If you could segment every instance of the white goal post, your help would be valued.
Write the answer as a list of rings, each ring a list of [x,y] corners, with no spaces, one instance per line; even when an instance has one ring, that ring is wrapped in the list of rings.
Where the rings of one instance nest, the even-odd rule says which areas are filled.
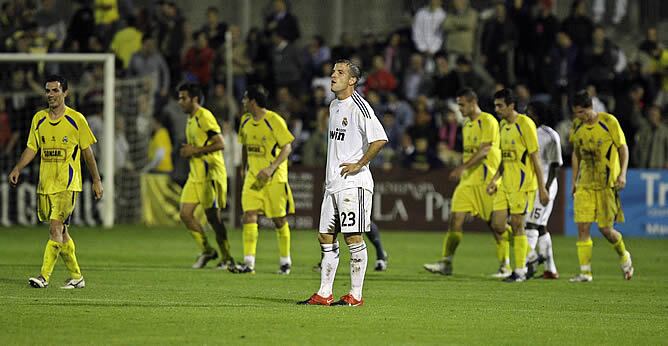
[[[115,138],[115,104],[115,56],[111,54],[74,53],[76,54],[60,53],[39,54],[17,53],[0,53],[0,62],[80,62],[95,62],[104,64],[103,110],[104,120],[104,130],[103,134],[104,138],[112,139]],[[115,214],[114,207],[115,194],[114,187],[114,140],[104,140],[102,146],[103,173],[104,178],[103,182],[104,192],[102,213],[101,217],[105,228],[113,227]]]

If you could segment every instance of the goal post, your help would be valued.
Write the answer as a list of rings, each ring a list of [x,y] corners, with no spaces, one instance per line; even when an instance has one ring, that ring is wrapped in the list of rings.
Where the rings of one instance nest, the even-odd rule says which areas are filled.
[[[0,63],[59,62],[75,62],[82,63],[89,62],[104,63],[103,107],[104,123],[103,137],[111,140],[105,140],[101,149],[103,164],[103,172],[101,172],[104,177],[103,184],[104,192],[102,213],[101,217],[105,228],[109,228],[113,226],[115,213],[114,206],[115,195],[114,186],[114,156],[115,118],[115,56],[111,54],[89,53],[59,53],[39,54],[17,53],[0,53]]]

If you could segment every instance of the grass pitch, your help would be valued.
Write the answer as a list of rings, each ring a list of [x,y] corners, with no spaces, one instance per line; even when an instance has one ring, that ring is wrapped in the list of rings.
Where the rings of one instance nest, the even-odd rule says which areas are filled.
[[[68,275],[61,261],[57,264],[48,289],[31,289],[26,278],[38,274],[48,233],[47,227],[1,229],[0,237],[0,344],[384,344],[668,344],[668,240],[625,238],[627,248],[632,252],[636,274],[630,283],[623,280],[614,251],[602,238],[594,239],[594,282],[573,284],[567,280],[577,269],[575,238],[554,237],[555,256],[562,278],[556,281],[532,280],[524,283],[508,284],[486,277],[496,269],[492,235],[467,233],[457,253],[454,276],[448,277],[426,273],[421,264],[439,259],[443,233],[383,232],[382,237],[390,257],[389,271],[382,273],[372,271],[375,253],[369,242],[369,267],[364,289],[365,306],[358,308],[298,306],[294,302],[308,298],[319,286],[319,274],[310,270],[320,257],[315,232],[292,231],[293,272],[288,276],[277,276],[278,256],[275,233],[269,230],[260,230],[256,275],[237,275],[212,269],[213,263],[201,270],[190,269],[196,254],[194,243],[183,229],[144,229],[138,226],[119,226],[111,230],[75,228],[71,232],[77,244],[77,253],[87,285],[86,289],[69,291],[57,289]],[[349,286],[348,251],[344,244],[334,291],[336,297],[347,293]],[[241,233],[237,230],[230,235],[236,260],[241,260]]]

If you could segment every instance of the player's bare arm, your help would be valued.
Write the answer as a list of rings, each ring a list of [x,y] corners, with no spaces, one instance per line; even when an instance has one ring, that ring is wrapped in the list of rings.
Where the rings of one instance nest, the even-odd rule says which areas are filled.
[[[488,142],[486,143],[481,143],[481,144],[478,150],[469,160],[458,166],[450,173],[449,178],[452,180],[459,180],[464,171],[471,168],[476,166],[482,162],[486,157],[492,147],[492,143]]]
[[[190,144],[182,144],[180,149],[180,153],[181,157],[188,158],[196,156],[202,155],[221,150],[224,150],[224,140],[222,134],[215,134],[209,138],[209,144],[202,147],[197,147]]]
[[[265,181],[269,179],[282,162],[284,162],[292,151],[291,142],[282,147],[280,152],[276,159],[267,167],[263,169],[258,172],[257,179],[261,181]]]
[[[103,188],[97,165],[92,148],[88,147],[82,151],[83,157],[90,174],[91,174],[93,181],[92,186],[94,193],[96,199],[101,199],[103,195]]]
[[[537,150],[530,154],[530,156],[533,166],[538,184],[539,199],[542,205],[545,206],[549,203],[549,197],[548,190],[546,189],[544,177],[542,170],[541,163],[538,150]]]
[[[625,144],[617,148],[618,149],[620,164],[620,169],[621,167],[620,173],[615,183],[615,188],[619,190],[624,189],[626,182],[626,178],[628,166],[628,161],[629,157],[628,146]]]
[[[571,193],[573,196],[576,190],[576,184],[577,178],[579,171],[579,159],[577,155],[577,151],[574,147],[571,159],[572,169],[572,176],[571,180],[572,188]]]
[[[361,159],[356,163],[343,163],[338,167],[342,167],[341,176],[353,175],[360,171],[361,169],[373,159],[387,142],[386,140],[379,140],[373,142],[369,144],[369,147]]]
[[[20,171],[24,168],[33,160],[36,155],[36,151],[35,151],[30,148],[26,148],[23,152],[18,162],[12,170],[8,176],[9,182],[12,187],[16,187],[19,181]]]

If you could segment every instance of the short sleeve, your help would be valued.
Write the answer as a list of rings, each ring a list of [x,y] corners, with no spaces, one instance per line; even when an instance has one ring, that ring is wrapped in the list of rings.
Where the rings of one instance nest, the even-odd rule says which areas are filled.
[[[551,164],[556,163],[560,166],[564,165],[561,152],[561,142],[559,137],[557,133],[550,134],[551,140],[547,143],[546,153],[546,157],[547,161]]]
[[[38,136],[37,130],[37,126],[40,120],[38,115],[36,114],[33,118],[32,123],[31,121],[30,133],[28,137],[27,147],[31,149],[36,152],[39,148],[40,146],[40,142]]]
[[[366,138],[367,143],[370,143],[381,140],[388,141],[388,138],[386,134],[382,125],[372,109],[369,107],[364,107],[364,110],[358,110],[362,113],[359,117],[360,121],[360,127],[363,133]]]
[[[241,144],[245,144],[245,134],[244,127],[250,119],[248,114],[246,114],[242,116],[238,131],[237,141]]]
[[[628,144],[626,142],[625,136],[617,119],[611,116],[608,122],[609,128],[613,143],[618,147]]]
[[[201,127],[201,130],[205,132],[205,133],[209,133],[209,131],[212,131],[217,133],[221,133],[221,130],[219,125],[217,121],[213,115],[209,113],[206,113],[202,115],[203,116],[199,119],[199,123]]]
[[[80,116],[77,122],[79,123],[79,145],[81,150],[85,150],[93,144],[97,142],[96,138],[92,132],[86,119],[82,116]]]
[[[539,147],[537,137],[537,132],[536,127],[534,122],[527,118],[525,122],[523,122],[523,133],[525,137],[526,141],[525,143],[528,153],[533,153],[537,151]]]
[[[488,117],[483,119],[481,119],[481,130],[480,128],[481,134],[480,143],[492,143],[494,142],[494,138],[496,134],[495,132],[498,132],[498,128],[494,128],[493,124]]]
[[[271,120],[274,136],[280,148],[294,141],[294,137],[287,127],[286,123],[278,115],[273,117]]]

